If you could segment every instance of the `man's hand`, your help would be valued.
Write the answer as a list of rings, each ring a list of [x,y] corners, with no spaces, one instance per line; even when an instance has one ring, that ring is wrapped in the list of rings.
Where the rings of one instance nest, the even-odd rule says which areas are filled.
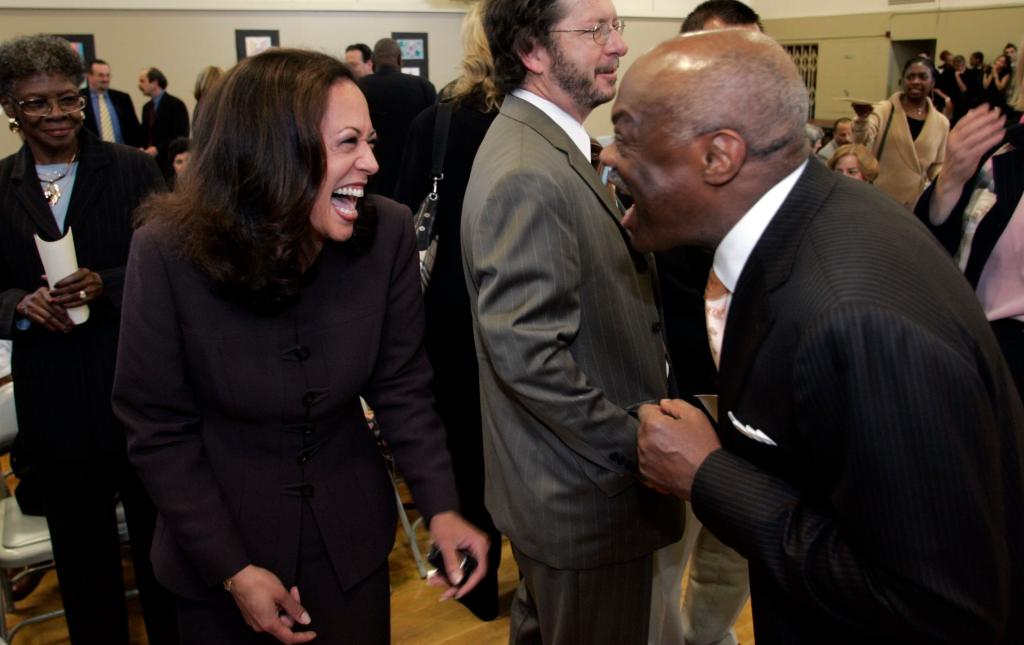
[[[1000,110],[986,105],[970,110],[948,134],[945,160],[929,205],[929,218],[932,224],[937,226],[944,223],[959,199],[966,183],[975,173],[982,157],[986,152],[999,143],[1004,134],[1003,124],[1004,118]]]
[[[230,591],[247,624],[255,631],[268,633],[282,643],[291,644],[309,642],[317,636],[314,631],[294,632],[292,628],[296,622],[307,626],[311,621],[309,614],[300,605],[298,589],[294,586],[290,592],[286,590],[280,580],[270,571],[253,565],[249,565],[231,577]]]
[[[459,565],[460,559],[457,551],[461,549],[468,550],[477,561],[477,567],[465,583],[458,587],[449,587],[443,576],[437,575],[428,577],[428,583],[434,586],[447,588],[440,600],[445,600],[452,597],[461,598],[473,588],[483,578],[487,571],[487,556],[490,538],[452,510],[436,514],[431,520],[429,528],[433,543],[436,544],[443,557],[448,578],[457,584],[461,580],[463,575]]]
[[[640,427],[638,431],[638,452],[640,473],[655,489],[667,491],[685,500],[690,498],[695,474],[708,455],[722,446],[705,414],[700,410],[683,401],[665,399],[660,402],[660,407],[645,405],[639,408]]]

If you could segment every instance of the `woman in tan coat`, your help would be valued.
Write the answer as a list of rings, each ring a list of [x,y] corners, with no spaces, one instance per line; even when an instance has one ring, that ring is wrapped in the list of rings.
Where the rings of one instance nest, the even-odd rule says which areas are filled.
[[[879,161],[880,167],[879,175],[874,185],[911,210],[922,192],[939,173],[945,156],[946,139],[949,131],[949,122],[932,104],[928,97],[933,87],[936,74],[932,61],[922,57],[913,57],[904,66],[902,81],[903,91],[896,93],[887,100],[873,105],[853,104],[858,117],[854,122],[854,140],[867,146]]]

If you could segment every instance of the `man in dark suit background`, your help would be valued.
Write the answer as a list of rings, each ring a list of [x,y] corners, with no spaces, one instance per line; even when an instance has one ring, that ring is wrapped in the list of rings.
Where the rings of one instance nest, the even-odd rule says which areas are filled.
[[[437,95],[433,84],[421,77],[402,73],[401,68],[401,50],[397,42],[390,38],[383,38],[375,44],[372,57],[374,72],[360,79],[359,84],[368,102],[372,124],[378,136],[375,153],[380,169],[370,180],[366,191],[392,197],[397,180],[404,147],[410,125],[417,115],[436,101]]]
[[[1022,526],[1024,411],[995,340],[967,283],[923,227],[869,185],[835,176],[811,158],[803,133],[808,95],[791,60],[776,43],[754,32],[730,30],[687,35],[663,44],[632,65],[613,113],[617,138],[601,159],[618,170],[636,201],[624,220],[638,249],[653,249],[684,243],[715,248],[714,279],[709,285],[710,326],[721,341],[717,437],[703,413],[678,400],[640,408],[639,450],[641,472],[653,484],[691,500],[698,519],[749,560],[757,643],[1018,643],[1024,636],[1024,530]]]
[[[464,199],[461,240],[479,367],[486,478],[485,501],[497,527],[509,537],[522,576],[511,611],[510,643],[646,645],[652,604],[653,552],[680,539],[683,513],[680,501],[647,488],[636,478],[636,420],[628,411],[642,402],[661,399],[667,390],[663,342],[649,258],[633,251],[619,222],[620,211],[591,163],[591,141],[582,123],[594,108],[614,97],[618,62],[628,49],[621,33],[624,26],[610,0],[587,1],[495,0],[486,4],[484,26],[494,58],[496,85],[506,96],[476,155]]]
[[[88,99],[83,113],[85,117],[84,127],[106,141],[119,143],[135,147],[140,147],[140,126],[131,97],[126,93],[110,88],[111,72],[109,64],[101,59],[96,59],[89,66],[86,77],[89,88],[81,90],[82,95]]]
[[[187,108],[181,100],[167,92],[168,81],[163,73],[154,66],[141,72],[139,78],[139,90],[150,99],[143,107],[141,130],[142,147],[147,154],[154,156],[165,178],[169,180],[174,174],[172,160],[168,154],[168,147],[171,142],[180,137],[189,137],[190,123]]]

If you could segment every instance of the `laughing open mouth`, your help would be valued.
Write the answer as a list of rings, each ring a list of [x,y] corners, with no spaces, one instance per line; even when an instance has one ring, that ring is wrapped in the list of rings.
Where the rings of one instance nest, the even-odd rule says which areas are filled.
[[[344,216],[355,216],[357,213],[357,206],[358,200],[362,198],[364,194],[364,188],[361,186],[345,186],[332,192],[331,197],[331,201],[338,212]]]

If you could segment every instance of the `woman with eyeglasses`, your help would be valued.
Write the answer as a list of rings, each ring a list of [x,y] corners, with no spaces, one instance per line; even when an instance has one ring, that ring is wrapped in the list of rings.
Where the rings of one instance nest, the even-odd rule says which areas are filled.
[[[148,556],[156,517],[153,506],[127,459],[124,429],[114,418],[110,401],[120,318],[121,291],[133,228],[131,214],[146,194],[165,188],[155,163],[145,154],[125,146],[103,142],[82,127],[84,100],[77,92],[85,74],[81,60],[66,40],[40,35],[13,39],[0,45],[0,101],[13,133],[24,141],[19,152],[0,161],[0,337],[13,339],[12,370],[17,389],[16,403],[19,432],[13,453],[20,472],[37,482],[49,528],[71,643],[129,643],[115,501],[122,501],[130,534],[135,573],[150,643],[178,642],[172,598],[155,580]],[[64,237],[72,230],[79,269],[48,287],[34,238],[51,241]],[[89,319],[76,326],[68,312],[87,304]]]

